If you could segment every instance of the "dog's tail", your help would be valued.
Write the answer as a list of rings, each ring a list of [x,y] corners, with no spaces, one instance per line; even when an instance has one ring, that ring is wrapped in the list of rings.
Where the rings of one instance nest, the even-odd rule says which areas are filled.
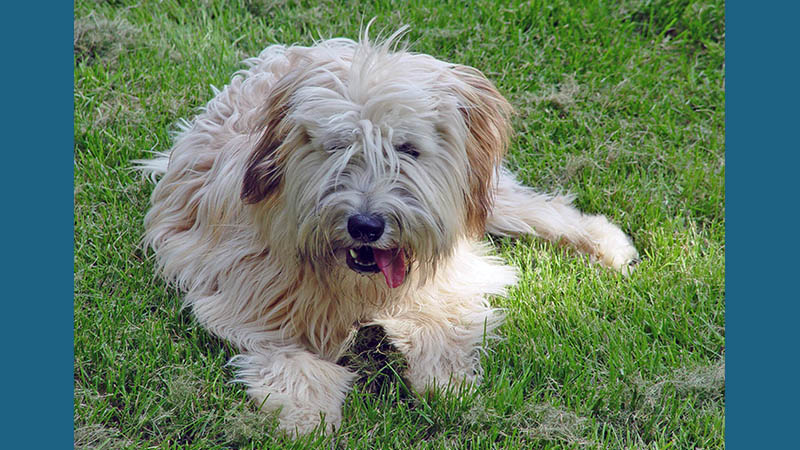
[[[143,159],[130,161],[133,163],[133,168],[141,173],[143,177],[148,179],[155,184],[160,176],[167,172],[170,159],[170,152],[161,152],[156,151],[152,152],[154,156],[152,159]]]

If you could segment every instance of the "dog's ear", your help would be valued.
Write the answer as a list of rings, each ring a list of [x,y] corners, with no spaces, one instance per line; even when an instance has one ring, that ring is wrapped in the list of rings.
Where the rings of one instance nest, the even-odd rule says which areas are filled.
[[[510,131],[510,118],[512,107],[487,78],[478,70],[467,66],[457,65],[452,68],[452,72],[460,81],[455,89],[460,101],[459,109],[467,126],[467,135],[466,150],[470,168],[469,178],[470,190],[466,200],[467,211],[466,224],[469,231],[479,234],[485,233],[485,222],[492,206],[493,196],[492,184],[495,180],[508,146]]]
[[[296,85],[296,74],[290,73],[276,82],[269,94],[262,113],[264,118],[262,125],[263,132],[249,158],[243,178],[242,188],[240,196],[243,202],[250,204],[255,204],[278,192],[283,180],[283,168],[286,156],[285,151],[281,151],[282,146],[287,137],[291,127],[285,119],[289,108],[292,94]]]

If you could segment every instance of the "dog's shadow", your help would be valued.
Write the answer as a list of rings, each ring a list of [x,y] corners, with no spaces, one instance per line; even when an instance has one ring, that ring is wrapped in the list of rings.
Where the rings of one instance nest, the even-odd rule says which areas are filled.
[[[401,401],[413,397],[407,381],[402,374],[406,372],[407,364],[402,354],[391,344],[382,327],[378,325],[370,325],[359,329],[349,350],[336,363],[348,368],[359,375],[354,384],[357,391],[381,397]]]

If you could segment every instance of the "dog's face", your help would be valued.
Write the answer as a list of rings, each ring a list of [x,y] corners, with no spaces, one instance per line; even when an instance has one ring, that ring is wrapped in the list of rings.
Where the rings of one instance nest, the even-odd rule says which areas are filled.
[[[287,73],[274,84],[264,107],[262,136],[249,158],[242,184],[242,200],[265,212],[261,216],[271,246],[282,246],[317,272],[342,274],[340,270],[382,278],[391,289],[401,285],[414,266],[432,274],[438,259],[449,254],[459,237],[482,232],[491,200],[490,184],[506,148],[510,107],[506,101],[476,69],[446,63],[425,55],[391,51],[388,43],[380,46],[344,42],[324,47],[313,47],[295,60]]]

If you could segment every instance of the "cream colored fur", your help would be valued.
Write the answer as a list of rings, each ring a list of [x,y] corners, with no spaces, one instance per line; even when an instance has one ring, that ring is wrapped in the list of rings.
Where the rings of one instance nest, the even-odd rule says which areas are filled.
[[[454,384],[480,382],[479,352],[484,341],[501,322],[504,315],[487,301],[515,282],[516,271],[494,256],[480,240],[481,231],[513,236],[528,233],[569,244],[606,266],[625,272],[638,255],[626,235],[602,216],[585,216],[571,206],[569,197],[541,195],[517,183],[508,171],[500,167],[508,136],[508,104],[479,71],[394,47],[400,32],[382,43],[333,39],[308,47],[274,45],[250,60],[191,122],[184,122],[171,150],[139,165],[157,181],[145,221],[145,242],[154,252],[158,268],[165,278],[185,292],[185,301],[204,328],[239,347],[241,353],[230,362],[239,369],[237,377],[260,408],[278,413],[282,429],[304,435],[324,421],[327,431],[340,426],[342,405],[356,374],[336,364],[359,325],[379,324],[408,361],[407,379],[418,391]],[[407,257],[402,285],[392,289],[381,273],[358,273],[345,263],[349,250],[361,244],[348,234],[347,219],[355,213],[377,214],[386,219],[385,229],[379,240],[369,244],[371,249],[400,249]]]

